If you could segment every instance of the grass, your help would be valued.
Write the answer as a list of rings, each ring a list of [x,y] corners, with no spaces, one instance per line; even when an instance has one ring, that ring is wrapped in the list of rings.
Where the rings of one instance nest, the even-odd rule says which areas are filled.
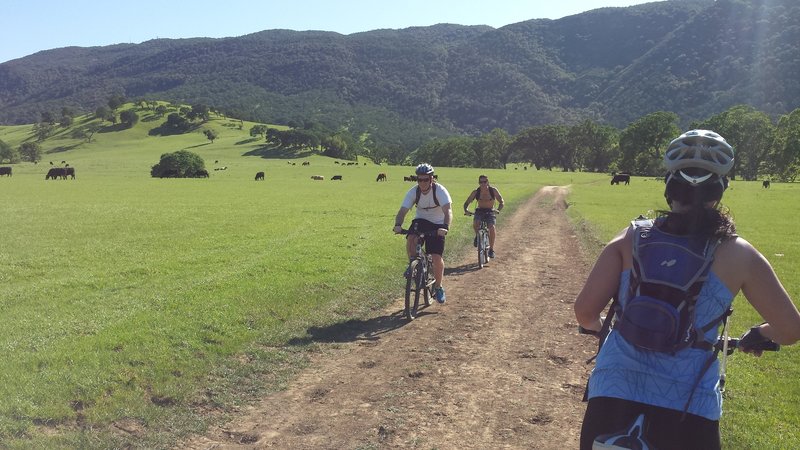
[[[390,230],[402,196],[412,185],[401,181],[413,168],[378,166],[367,160],[345,167],[330,158],[272,152],[247,134],[252,124],[217,117],[206,125],[220,134],[212,145],[199,129],[181,136],[148,136],[148,131],[163,120],[141,113],[142,119],[132,130],[99,132],[89,144],[69,137],[68,129],[44,142],[44,162],[15,164],[13,178],[0,177],[2,251],[0,259],[0,448],[162,448],[223,419],[240,405],[283,386],[317,348],[316,342],[348,338],[349,328],[377,314],[402,296],[403,244]],[[523,170],[512,165],[508,170],[439,168],[440,179],[453,196],[456,214],[448,244],[449,260],[472,249],[471,221],[457,212],[483,172],[489,176],[508,202],[500,222],[542,185],[572,185],[569,210],[590,256],[636,215],[661,206],[662,183],[635,177],[631,186],[609,186],[607,175]],[[723,426],[725,448],[798,448],[797,379],[796,349],[789,348],[758,359],[736,354],[731,360]],[[797,209],[797,186],[777,183],[768,191],[753,183],[734,182],[726,196],[742,233],[771,260],[793,298],[799,298],[797,236],[790,213]],[[151,179],[148,172],[163,153],[184,149],[194,151],[205,159],[211,179]],[[742,299],[737,297],[732,327],[735,335],[759,320]],[[62,160],[76,168],[77,180],[43,181],[51,160],[58,166]],[[15,147],[30,136],[30,127],[0,127],[0,138]],[[255,172],[266,171],[266,182],[254,182]],[[378,172],[388,173],[389,182],[374,182]],[[335,173],[345,177],[340,183],[328,180]],[[314,174],[325,175],[326,181],[311,182]]]
[[[800,420],[800,411],[796,406],[800,400],[800,386],[795,382],[800,376],[800,365],[796,346],[782,348],[780,352],[765,355],[758,359],[737,352],[729,360],[727,382],[721,424],[724,448],[741,449],[770,448],[781,449],[800,448],[800,435],[795,426]],[[773,183],[771,189],[763,189],[760,182],[733,181],[723,200],[733,215],[739,234],[757,247],[772,264],[785,287],[796,303],[800,296],[800,275],[797,270],[800,263],[800,232],[796,227],[794,213],[800,206],[800,186],[795,184]],[[596,256],[604,243],[624,227],[626,222],[639,214],[667,207],[663,199],[663,183],[652,179],[634,178],[630,186],[608,186],[604,183],[574,187],[570,199],[572,220],[584,229],[584,243],[588,254]],[[729,323],[730,335],[737,336],[762,320],[740,293],[734,301],[734,313]]]

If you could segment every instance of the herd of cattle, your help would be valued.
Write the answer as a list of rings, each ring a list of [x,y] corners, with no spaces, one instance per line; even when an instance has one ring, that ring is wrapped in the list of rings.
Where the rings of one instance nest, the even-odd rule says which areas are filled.
[[[46,180],[67,179],[76,179],[75,168],[66,163],[66,167],[53,167],[49,169],[45,177]],[[624,172],[619,173],[612,173],[611,185],[617,185],[622,184],[629,185],[631,174]],[[12,176],[12,167],[5,166],[0,168],[0,176]],[[382,172],[377,175],[376,182],[388,181],[388,175]],[[265,180],[265,172],[260,171],[255,174],[255,181],[261,181]],[[208,179],[209,173],[205,170],[201,170],[195,176]],[[414,175],[402,177],[404,181],[415,182],[418,178]],[[317,181],[322,181],[326,178],[321,175],[312,175],[311,179]],[[765,179],[762,183],[763,188],[770,188],[771,182]],[[343,175],[333,175],[329,180],[343,180]],[[227,166],[220,168],[216,168],[213,170],[226,170]],[[308,167],[310,162],[306,161],[301,164]],[[342,165],[349,165],[358,163],[342,163]],[[433,177],[438,180],[438,174]],[[290,162],[288,164],[295,164]]]

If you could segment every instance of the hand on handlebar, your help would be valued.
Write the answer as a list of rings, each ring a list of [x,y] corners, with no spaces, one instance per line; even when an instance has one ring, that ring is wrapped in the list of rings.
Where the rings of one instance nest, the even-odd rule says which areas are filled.
[[[402,227],[403,226],[396,226],[393,228],[393,232],[396,234],[401,234],[403,230]]]
[[[750,353],[757,357],[760,357],[763,351],[776,351],[780,349],[780,345],[769,339],[763,336],[758,326],[756,326],[744,333],[738,341],[737,348],[746,353]]]

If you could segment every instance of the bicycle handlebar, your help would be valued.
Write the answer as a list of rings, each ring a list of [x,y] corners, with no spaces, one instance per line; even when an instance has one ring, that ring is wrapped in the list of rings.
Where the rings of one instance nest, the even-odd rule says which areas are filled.
[[[780,351],[780,344],[770,340],[771,341],[766,341],[754,346],[753,346],[752,350],[759,351]],[[727,347],[727,355],[731,355],[735,350],[739,348],[740,338],[728,338]],[[722,351],[723,349],[724,341],[723,337],[720,337],[717,342],[714,346],[715,349]]]
[[[475,212],[473,211],[466,210],[464,213],[464,215],[471,216],[475,215]],[[497,209],[492,209],[491,211],[496,214],[499,214],[501,211]]]

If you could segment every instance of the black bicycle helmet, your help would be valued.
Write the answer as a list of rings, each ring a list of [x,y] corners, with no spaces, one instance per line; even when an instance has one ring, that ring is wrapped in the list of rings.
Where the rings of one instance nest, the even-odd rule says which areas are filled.
[[[434,167],[427,163],[422,163],[417,166],[416,169],[415,173],[418,175],[433,175],[434,171]]]
[[[664,159],[666,167],[669,173],[668,178],[677,178],[692,185],[698,185],[707,182],[716,182],[726,175],[734,165],[734,150],[723,137],[713,131],[696,129],[688,131],[672,141],[665,152]]]

